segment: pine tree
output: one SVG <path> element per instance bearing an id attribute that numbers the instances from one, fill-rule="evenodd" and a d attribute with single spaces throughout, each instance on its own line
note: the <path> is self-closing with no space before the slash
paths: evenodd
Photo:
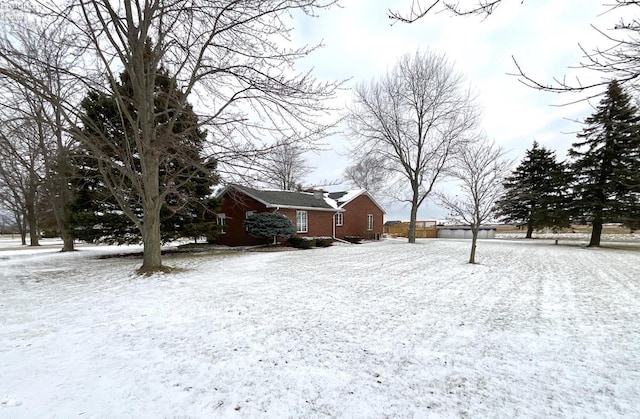
<path id="1" fill-rule="evenodd" d="M 525 158 L 503 183 L 505 193 L 502 199 L 497 202 L 496 209 L 498 215 L 505 221 L 525 224 L 527 228 L 526 237 L 531 239 L 533 231 L 547 227 L 557 228 L 568 227 L 570 223 L 570 216 L 568 210 L 569 197 L 567 191 L 569 183 L 569 176 L 563 163 L 556 160 L 555 152 L 540 146 L 535 140 L 532 148 L 526 152 Z"/>
<path id="2" fill-rule="evenodd" d="M 211 187 L 218 183 L 215 160 L 206 160 L 200 156 L 207 133 L 200 129 L 197 117 L 189 104 L 180 105 L 184 98 L 178 90 L 175 81 L 166 70 L 159 68 L 155 78 L 155 102 L 156 128 L 164 141 L 172 142 L 160 167 L 160 177 L 164 193 L 164 204 L 161 210 L 161 235 L 164 242 L 181 237 L 212 237 L 217 230 L 214 211 L 219 205 L 218 200 L 212 197 Z M 109 190 L 103 181 L 100 169 L 101 162 L 92 157 L 95 153 L 81 146 L 73 157 L 76 174 L 74 183 L 76 194 L 75 200 L 71 205 L 73 230 L 75 237 L 84 241 L 114 243 L 136 243 L 141 241 L 140 231 L 124 213 L 114 194 L 119 194 L 119 199 L 127 203 L 126 207 L 142 220 L 144 214 L 128 178 L 123 176 L 117 191 Z M 89 92 L 81 103 L 84 113 L 82 135 L 91 136 L 91 130 L 100 130 L 94 137 L 108 139 L 100 143 L 101 155 L 111 155 L 114 160 L 123 154 L 115 151 L 126 148 L 133 150 L 130 155 L 137 156 L 135 143 L 130 135 L 131 125 L 121 119 L 114 98 L 104 93 Z M 125 95 L 131 92 L 128 75 L 122 72 L 119 88 L 121 94 Z M 173 118 L 175 112 L 181 112 L 177 118 Z M 133 165 L 141 167 L 138 159 Z"/>
<path id="3" fill-rule="evenodd" d="M 574 188 L 574 205 L 584 219 L 592 224 L 592 233 L 589 246 L 599 246 L 603 224 L 609 222 L 621 222 L 630 226 L 637 225 L 640 208 L 640 191 L 637 186 L 640 172 L 640 118 L 637 108 L 631 104 L 631 98 L 620 86 L 614 79 L 608 86 L 605 96 L 599 104 L 594 114 L 585 120 L 586 126 L 578 136 L 580 140 L 572 145 L 568 155 L 573 159 L 572 168 L 576 177 Z"/>

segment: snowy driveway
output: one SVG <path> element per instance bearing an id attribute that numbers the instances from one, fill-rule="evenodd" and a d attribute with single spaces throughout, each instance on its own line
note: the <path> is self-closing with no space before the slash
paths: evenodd
<path id="1" fill-rule="evenodd" d="M 426 240 L 411 246 L 397 239 L 377 243 L 275 253 L 238 253 L 166 257 L 165 262 L 185 271 L 141 279 L 130 274 L 141 262 L 130 258 L 98 260 L 95 255 L 109 250 L 91 247 L 69 255 L 41 249 L 35 252 L 0 251 L 0 418 L 157 418 L 172 417 L 275 418 L 571 417 L 616 418 L 640 417 L 640 249 L 584 249 L 576 245 L 553 245 L 551 240 L 490 240 L 479 243 L 478 265 L 467 265 L 468 240 Z"/>

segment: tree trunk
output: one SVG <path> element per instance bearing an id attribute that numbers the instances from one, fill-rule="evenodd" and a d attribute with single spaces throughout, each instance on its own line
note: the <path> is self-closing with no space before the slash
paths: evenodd
<path id="1" fill-rule="evenodd" d="M 469 264 L 475 264 L 475 259 L 477 243 L 478 233 L 478 228 L 477 226 L 473 226 L 471 227 L 472 233 L 472 240 L 471 249 L 470 253 Z"/>
<path id="2" fill-rule="evenodd" d="M 142 225 L 143 247 L 143 263 L 140 269 L 140 273 L 152 273 L 162 269 L 161 250 L 161 245 L 160 222 L 159 211 L 145 211 L 144 220 Z"/>
<path id="3" fill-rule="evenodd" d="M 25 219 L 24 215 L 21 216 L 17 211 L 15 214 L 16 223 L 18 227 L 21 239 L 21 244 L 25 247 L 27 243 L 26 240 L 26 226 Z"/>
<path id="4" fill-rule="evenodd" d="M 30 246 L 39 246 L 39 240 L 37 223 L 37 219 L 35 207 L 35 201 L 30 198 L 26 203 L 27 218 L 26 223 L 29 227 L 29 234 Z"/>
<path id="5" fill-rule="evenodd" d="M 161 249 L 160 212 L 162 206 L 161 199 L 159 192 L 159 158 L 151 153 L 151 155 L 143 156 L 145 169 L 143 175 L 143 181 L 145 193 L 145 198 L 143 202 L 143 220 L 141 230 L 143 241 L 143 264 L 139 271 L 141 273 L 151 273 L 162 270 Z"/>
<path id="6" fill-rule="evenodd" d="M 603 225 L 601 217 L 597 215 L 594 220 L 592 224 L 592 232 L 590 240 L 588 247 L 599 247 L 600 243 Z"/>
<path id="7" fill-rule="evenodd" d="M 62 252 L 74 251 L 74 238 L 69 227 L 70 222 L 69 205 L 72 199 L 71 193 L 68 186 L 68 179 L 71 175 L 71 170 L 69 166 L 69 154 L 67 149 L 64 145 L 60 133 L 58 133 L 58 149 L 56 157 L 58 164 L 59 172 L 51 179 L 51 183 L 57 192 L 57 196 L 52 199 L 53 210 L 56 221 L 63 243 Z"/>
<path id="8" fill-rule="evenodd" d="M 410 219 L 408 237 L 408 243 L 416 243 L 416 223 L 417 219 L 418 201 L 418 195 L 417 188 L 414 188 L 413 196 L 411 206 Z"/>
<path id="9" fill-rule="evenodd" d="M 533 225 L 528 224 L 527 227 L 526 237 L 524 238 L 530 239 L 532 238 L 532 234 L 534 229 L 533 226 Z"/>
<path id="10" fill-rule="evenodd" d="M 63 241 L 63 247 L 60 252 L 75 251 L 74 243 L 74 239 L 72 235 L 65 231 L 61 231 L 61 237 Z"/>
<path id="11" fill-rule="evenodd" d="M 408 237 L 408 243 L 415 243 L 416 241 L 416 227 L 417 211 L 417 207 L 412 205 L 410 219 Z"/>

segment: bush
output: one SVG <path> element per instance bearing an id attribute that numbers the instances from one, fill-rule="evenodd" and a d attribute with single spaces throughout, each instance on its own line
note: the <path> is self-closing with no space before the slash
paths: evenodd
<path id="1" fill-rule="evenodd" d="M 280 237 L 284 239 L 288 239 L 294 235 L 296 231 L 291 222 L 287 217 L 279 213 L 274 213 L 264 212 L 250 215 L 244 222 L 247 234 L 252 237 L 260 239 L 267 243 L 274 241 L 276 237 Z"/>
<path id="2" fill-rule="evenodd" d="M 345 236 L 345 240 L 351 243 L 358 244 L 362 241 L 362 238 L 358 236 Z"/>
<path id="3" fill-rule="evenodd" d="M 316 243 L 315 242 L 316 247 L 328 247 L 332 246 L 333 242 L 333 238 L 329 237 L 318 237 L 315 239 Z"/>
<path id="4" fill-rule="evenodd" d="M 305 249 L 309 249 L 315 246 L 316 244 L 316 239 L 314 238 L 300 237 L 291 237 L 288 241 L 291 245 L 292 247 L 296 248 Z"/>

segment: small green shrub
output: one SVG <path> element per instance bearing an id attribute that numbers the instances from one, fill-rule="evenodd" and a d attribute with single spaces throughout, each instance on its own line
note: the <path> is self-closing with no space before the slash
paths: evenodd
<path id="1" fill-rule="evenodd" d="M 362 240 L 362 238 L 358 236 L 345 236 L 345 240 L 352 243 L 356 244 L 360 244 Z"/>
<path id="2" fill-rule="evenodd" d="M 309 249 L 315 246 L 316 244 L 316 239 L 314 238 L 300 237 L 292 237 L 288 239 L 288 241 L 292 247 L 303 249 Z"/>
<path id="3" fill-rule="evenodd" d="M 329 237 L 318 237 L 315 239 L 315 243 L 316 247 L 328 247 L 332 246 L 333 242 L 333 238 Z"/>

